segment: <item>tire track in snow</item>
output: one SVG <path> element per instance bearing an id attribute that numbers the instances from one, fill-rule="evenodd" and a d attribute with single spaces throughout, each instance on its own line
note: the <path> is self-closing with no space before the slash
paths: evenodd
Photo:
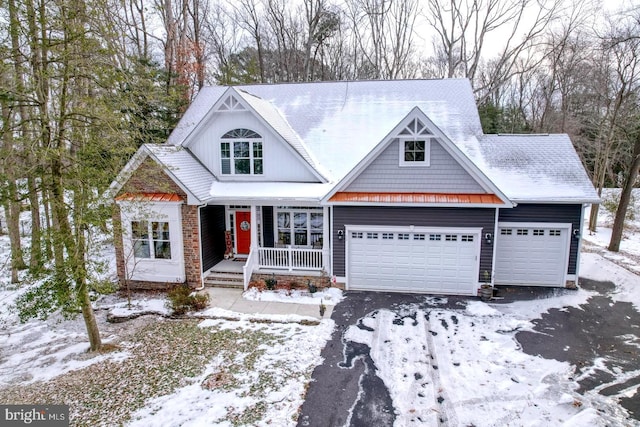
<path id="1" fill-rule="evenodd" d="M 418 311 L 424 322 L 424 335 L 427 343 L 427 347 L 430 357 L 429 372 L 434 390 L 435 402 L 440 408 L 440 416 L 438 417 L 439 425 L 444 426 L 453 426 L 458 425 L 458 421 L 456 412 L 451 400 L 448 395 L 441 381 L 437 358 L 435 352 L 435 346 L 430 325 L 429 314 Z"/>

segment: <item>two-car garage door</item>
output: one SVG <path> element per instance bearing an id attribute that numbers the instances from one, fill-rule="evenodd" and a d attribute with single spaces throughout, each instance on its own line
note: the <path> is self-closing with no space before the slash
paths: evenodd
<path id="1" fill-rule="evenodd" d="M 379 290 L 467 295 L 475 295 L 477 290 L 480 249 L 480 240 L 481 230 L 473 228 L 454 229 L 408 228 L 392 227 L 388 228 L 368 227 L 350 227 L 347 231 L 347 280 L 349 289 L 358 290 Z"/>
<path id="2" fill-rule="evenodd" d="M 519 223 L 499 223 L 496 241 L 495 284 L 519 285 L 564 286 L 569 256 L 569 246 L 571 230 L 571 224 Z"/>

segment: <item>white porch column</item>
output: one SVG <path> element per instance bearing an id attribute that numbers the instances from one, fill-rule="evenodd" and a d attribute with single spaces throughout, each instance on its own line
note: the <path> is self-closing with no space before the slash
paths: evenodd
<path id="1" fill-rule="evenodd" d="M 251 236 L 251 249 L 257 248 L 259 245 L 258 234 L 257 232 L 258 228 L 257 211 L 257 207 L 254 205 L 250 205 L 250 216 L 251 230 L 250 228 Z"/>
<path id="2" fill-rule="evenodd" d="M 323 261 L 322 261 L 324 270 L 330 275 L 332 274 L 331 261 L 331 255 L 330 232 L 330 211 L 328 206 L 323 206 L 323 238 L 322 253 Z"/>

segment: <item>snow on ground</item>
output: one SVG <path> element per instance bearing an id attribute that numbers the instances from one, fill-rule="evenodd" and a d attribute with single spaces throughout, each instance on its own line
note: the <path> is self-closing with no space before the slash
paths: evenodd
<path id="1" fill-rule="evenodd" d="M 146 403 L 144 408 L 134 414 L 131 426 L 161 425 L 166 426 L 202 426 L 207 425 L 230 426 L 235 424 L 237 414 L 249 413 L 258 405 L 266 411 L 256 420 L 241 419 L 249 425 L 267 425 L 280 426 L 295 425 L 298 409 L 302 403 L 305 388 L 312 368 L 321 362 L 320 352 L 333 331 L 334 321 L 324 319 L 320 325 L 312 328 L 294 324 L 256 324 L 244 320 L 236 322 L 209 319 L 200 323 L 201 328 L 225 329 L 231 326 L 238 330 L 250 330 L 280 336 L 278 342 L 259 348 L 265 352 L 252 363 L 252 368 L 233 374 L 221 355 L 211 361 L 204 372 L 191 384 L 181 388 L 172 394 L 163 396 Z M 211 390 L 201 385 L 209 380 L 218 385 Z M 227 388 L 225 382 L 237 382 L 237 387 Z M 236 355 L 244 364 L 248 362 L 242 360 L 247 355 Z"/>
<path id="2" fill-rule="evenodd" d="M 289 302 L 300 304 L 305 304 L 318 305 L 321 301 L 326 305 L 335 305 L 343 299 L 343 295 L 341 290 L 336 288 L 330 288 L 318 291 L 312 294 L 306 291 L 296 290 L 261 291 L 256 288 L 251 288 L 242 294 L 245 299 L 256 301 Z"/>
<path id="3" fill-rule="evenodd" d="M 442 417 L 448 425 L 506 425 L 539 426 L 630 425 L 622 409 L 613 400 L 595 393 L 577 394 L 577 378 L 571 379 L 573 367 L 566 363 L 528 355 L 521 351 L 513 335 L 520 330 L 532 330 L 532 321 L 550 309 L 581 305 L 594 294 L 581 288 L 575 293 L 507 304 L 489 304 L 471 300 L 463 310 L 436 306 L 430 310 L 414 309 L 415 317 L 397 318 L 394 313 L 383 309 L 362 319 L 363 328 L 351 327 L 344 338 L 369 345 L 380 376 L 387 386 L 398 413 L 397 426 L 433 425 Z M 313 367 L 321 362 L 320 352 L 333 330 L 333 321 L 325 320 L 315 327 L 280 321 L 301 321 L 290 317 L 272 316 L 272 323 L 249 322 L 251 316 L 236 314 L 213 308 L 202 314 L 225 318 L 202 320 L 198 326 L 214 336 L 228 331 L 258 338 L 255 351 L 227 349 L 204 361 L 202 369 L 169 392 L 146 400 L 144 394 L 132 417 L 131 425 L 193 426 L 198 425 L 295 425 L 299 407 Z M 33 320 L 21 325 L 10 305 L 29 285 L 14 286 L 9 283 L 8 254 L 8 237 L 0 234 L 0 390 L 26 389 L 39 382 L 53 383 L 72 374 L 104 365 L 110 369 L 135 357 L 135 344 L 123 342 L 124 330 L 104 322 L 104 314 L 98 317 L 105 341 L 120 344 L 120 350 L 99 356 L 88 355 L 83 319 L 66 320 L 55 314 L 48 321 Z M 634 220 L 622 243 L 623 254 L 611 254 L 605 250 L 611 225 L 610 215 L 602 208 L 598 234 L 582 233 L 592 253 L 581 254 L 581 276 L 615 282 L 617 290 L 613 299 L 640 304 L 640 278 L 633 272 L 640 254 L 640 237 Z M 125 299 L 110 296 L 96 301 L 98 313 L 109 310 L 129 315 L 137 310 L 167 313 L 164 298 L 134 298 L 130 307 Z M 341 301 L 342 293 L 334 289 L 311 296 L 289 292 L 266 293 L 247 292 L 245 298 L 256 300 L 318 304 L 320 298 L 328 305 Z M 112 246 L 105 244 L 101 250 L 93 251 L 103 268 L 93 271 L 105 280 L 114 274 Z"/>
<path id="4" fill-rule="evenodd" d="M 400 310 L 400 315 L 389 310 L 378 310 L 366 316 L 358 326 L 351 326 L 345 334 L 345 340 L 365 344 L 370 347 L 370 355 L 377 369 L 377 374 L 388 388 L 396 413 L 395 426 L 412 426 L 437 425 L 441 419 L 445 425 L 522 426 L 576 425 L 603 426 L 630 425 L 625 412 L 614 400 L 595 393 L 579 394 L 577 380 L 573 377 L 574 367 L 567 363 L 524 354 L 514 336 L 517 331 L 532 329 L 531 321 L 549 308 L 548 304 L 538 305 L 531 301 L 524 301 L 511 304 L 489 304 L 478 301 L 470 301 L 464 310 L 437 308 L 426 310 L 408 306 Z M 554 305 L 585 300 L 590 294 L 582 291 L 582 295 L 568 299 L 558 298 Z"/>

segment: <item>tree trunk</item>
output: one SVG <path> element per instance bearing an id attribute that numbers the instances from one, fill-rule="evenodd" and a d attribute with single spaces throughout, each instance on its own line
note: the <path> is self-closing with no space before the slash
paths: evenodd
<path id="1" fill-rule="evenodd" d="M 632 191 L 640 169 L 640 135 L 638 135 L 635 142 L 632 160 L 628 175 L 622 190 L 614 221 L 611 239 L 608 248 L 611 251 L 618 252 L 619 250 L 624 227 L 625 218 L 631 198 Z"/>
<path id="2" fill-rule="evenodd" d="M 31 246 L 29 264 L 30 271 L 36 271 L 42 267 L 42 246 L 41 241 L 42 234 L 40 220 L 40 209 L 37 186 L 32 176 L 29 176 L 27 181 L 28 183 L 28 190 L 32 222 L 31 227 Z"/>

